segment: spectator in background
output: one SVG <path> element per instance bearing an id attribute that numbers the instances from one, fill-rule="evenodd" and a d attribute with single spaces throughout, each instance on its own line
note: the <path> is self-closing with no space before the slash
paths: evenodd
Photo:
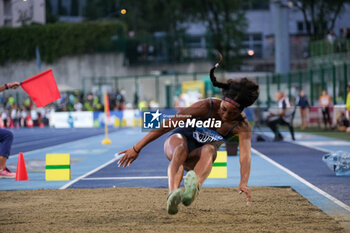
<path id="1" fill-rule="evenodd" d="M 187 107 L 187 101 L 185 97 L 185 94 L 183 93 L 181 93 L 178 97 L 174 104 L 176 109 L 179 111 L 184 108 Z"/>
<path id="2" fill-rule="evenodd" d="M 319 99 L 319 105 L 321 108 L 325 129 L 327 129 L 327 123 L 329 126 L 330 129 L 332 125 L 330 117 L 330 112 L 329 108 L 331 105 L 332 98 L 328 95 L 326 90 L 324 90 L 323 89 L 322 94 Z"/>
<path id="3" fill-rule="evenodd" d="M 342 32 L 340 37 L 342 38 L 340 39 L 346 39 L 344 40 L 349 39 L 350 39 L 350 34 L 347 28 L 345 26 L 344 28 L 342 28 L 341 32 Z"/>
<path id="4" fill-rule="evenodd" d="M 149 104 L 151 109 L 155 109 L 159 108 L 159 103 L 154 99 L 152 99 Z"/>
<path id="5" fill-rule="evenodd" d="M 74 94 L 70 93 L 72 94 L 69 94 L 65 104 L 66 104 L 66 107 L 67 111 L 74 111 L 74 107 L 76 96 L 75 98 Z"/>
<path id="6" fill-rule="evenodd" d="M 310 106 L 307 98 L 304 91 L 302 90 L 301 89 L 298 102 L 297 106 L 298 105 L 300 109 L 301 118 L 302 122 L 301 128 L 303 131 L 306 127 L 307 129 L 307 110 L 309 106 Z"/>
<path id="7" fill-rule="evenodd" d="M 49 119 L 47 117 L 47 109 L 45 108 L 39 108 L 38 111 L 38 117 L 39 115 L 38 123 L 39 127 L 44 127 L 49 125 Z"/>
<path id="8" fill-rule="evenodd" d="M 87 111 L 91 111 L 95 110 L 93 108 L 93 102 L 94 98 L 92 93 L 89 93 L 86 98 L 85 102 L 84 103 L 84 109 Z"/>
<path id="9" fill-rule="evenodd" d="M 17 106 L 18 105 L 14 104 L 13 105 L 11 109 L 10 116 L 11 116 L 11 120 L 12 122 L 10 124 L 10 128 L 11 126 L 14 127 L 19 127 L 19 118 Z"/>
<path id="10" fill-rule="evenodd" d="M 100 104 L 100 100 L 98 96 L 94 96 L 93 101 L 93 111 L 102 111 L 103 109 L 103 107 L 101 103 Z"/>
<path id="11" fill-rule="evenodd" d="M 346 130 L 349 126 L 349 121 L 346 117 L 344 112 L 341 112 L 341 114 L 337 120 L 337 124 L 340 131 L 346 131 Z"/>
<path id="12" fill-rule="evenodd" d="M 6 128 L 8 124 L 8 110 L 7 109 L 3 109 L 1 116 L 2 122 L 3 120 L 3 124 Z"/>
<path id="13" fill-rule="evenodd" d="M 340 52 L 347 52 L 347 41 L 350 37 L 350 33 L 349 33 L 347 28 L 345 27 L 341 29 L 340 40 L 341 38 L 340 43 Z"/>
<path id="14" fill-rule="evenodd" d="M 19 123 L 20 127 L 24 127 L 28 126 L 26 124 L 26 119 L 28 115 L 26 108 L 24 105 L 22 105 L 20 111 L 20 118 Z"/>
<path id="15" fill-rule="evenodd" d="M 143 99 L 142 98 L 138 105 L 139 110 L 143 111 L 148 109 L 148 105 L 146 101 Z"/>
<path id="16" fill-rule="evenodd" d="M 283 137 L 278 129 L 278 124 L 288 126 L 289 129 L 291 134 L 291 137 L 293 141 L 295 140 L 294 133 L 294 129 L 292 125 L 290 123 L 292 115 L 289 110 L 291 106 L 288 98 L 283 92 L 279 91 L 275 93 L 275 98 L 278 103 L 278 107 L 281 111 L 278 113 L 270 113 L 268 117 L 267 123 L 268 127 L 272 130 L 275 135 L 274 140 L 277 141 L 282 141 Z"/>
<path id="17" fill-rule="evenodd" d="M 8 99 L 7 106 L 5 107 L 10 108 L 14 105 L 15 100 L 13 96 L 11 94 Z"/>
<path id="18" fill-rule="evenodd" d="M 124 110 L 125 108 L 125 97 L 126 93 L 125 89 L 121 89 L 121 90 L 117 92 L 117 97 L 116 95 L 117 103 L 117 109 L 120 110 Z"/>
<path id="19" fill-rule="evenodd" d="M 329 31 L 327 35 L 327 41 L 331 44 L 333 44 L 336 38 L 334 31 L 332 29 L 330 30 Z"/>
<path id="20" fill-rule="evenodd" d="M 22 127 L 26 127 L 26 121 L 28 114 L 27 110 L 26 109 L 25 105 L 24 104 L 21 108 L 20 113 L 20 126 Z"/>
<path id="21" fill-rule="evenodd" d="M 347 91 L 346 106 L 346 111 L 347 115 L 346 113 L 348 120 L 350 117 L 350 85 L 347 85 Z"/>
<path id="22" fill-rule="evenodd" d="M 83 105 L 79 100 L 77 97 L 75 100 L 74 107 L 74 111 L 82 111 L 83 109 Z"/>
<path id="23" fill-rule="evenodd" d="M 27 97 L 24 101 L 24 103 L 23 103 L 26 110 L 29 111 L 33 106 L 33 102 L 28 98 Z"/>
<path id="24" fill-rule="evenodd" d="M 134 99 L 133 103 L 136 109 L 138 106 L 139 100 L 139 96 L 137 92 L 135 92 L 134 95 Z"/>
<path id="25" fill-rule="evenodd" d="M 37 127 L 38 125 L 39 127 L 39 115 L 36 109 L 32 108 L 32 110 L 30 112 L 31 118 L 33 122 L 33 126 Z"/>

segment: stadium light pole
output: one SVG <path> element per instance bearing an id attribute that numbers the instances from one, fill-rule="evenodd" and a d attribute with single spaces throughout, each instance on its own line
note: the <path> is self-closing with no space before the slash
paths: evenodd
<path id="1" fill-rule="evenodd" d="M 280 74 L 290 72 L 290 50 L 289 27 L 289 9 L 291 6 L 290 1 L 284 0 L 271 0 L 274 29 L 275 41 L 275 72 Z"/>

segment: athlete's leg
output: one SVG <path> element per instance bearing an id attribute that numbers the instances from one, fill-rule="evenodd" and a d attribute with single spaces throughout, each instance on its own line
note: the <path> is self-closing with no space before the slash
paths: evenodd
<path id="1" fill-rule="evenodd" d="M 196 165 L 195 164 L 194 170 L 198 177 L 199 186 L 200 185 L 204 184 L 203 183 L 209 175 L 211 171 L 213 162 L 215 161 L 216 157 L 216 147 L 210 144 L 205 144 L 207 145 L 202 146 L 200 152 L 200 158 Z"/>
<path id="2" fill-rule="evenodd" d="M 10 131 L 4 129 L 0 129 L 0 165 L 0 169 L 4 169 L 6 166 L 6 161 L 8 157 L 9 157 L 13 139 L 13 133 Z"/>
<path id="3" fill-rule="evenodd" d="M 6 167 L 6 165 L 7 157 L 3 156 L 0 155 L 0 170 Z"/>
<path id="4" fill-rule="evenodd" d="M 286 121 L 282 118 L 280 118 L 280 123 L 281 125 L 285 125 L 289 128 L 292 140 L 295 141 L 294 128 L 290 123 Z"/>
<path id="5" fill-rule="evenodd" d="M 210 144 L 206 144 L 201 147 L 194 150 L 188 155 L 188 159 L 185 161 L 184 166 L 185 170 L 194 170 L 198 178 L 198 181 L 200 185 L 202 184 L 209 175 L 212 168 L 212 165 L 216 158 L 216 147 Z"/>
<path id="6" fill-rule="evenodd" d="M 198 192 L 200 187 L 209 175 L 212 168 L 212 164 L 215 160 L 216 156 L 216 147 L 210 144 L 206 144 L 201 147 L 194 150 L 189 154 L 189 158 L 185 162 L 185 169 L 190 171 L 186 174 L 185 181 L 185 191 L 183 197 L 182 203 L 188 207 L 194 200 Z"/>
<path id="7" fill-rule="evenodd" d="M 325 130 L 327 127 L 327 121 L 326 112 L 325 108 L 322 108 L 322 112 L 323 120 L 325 126 Z"/>
<path id="8" fill-rule="evenodd" d="M 9 171 L 6 166 L 6 162 L 10 154 L 11 147 L 13 139 L 13 135 L 12 132 L 4 129 L 0 129 L 0 178 L 14 178 L 16 174 Z"/>
<path id="9" fill-rule="evenodd" d="M 329 125 L 330 129 L 332 126 L 332 124 L 330 116 L 330 111 L 328 106 L 326 109 L 326 111 L 327 121 Z"/>
<path id="10" fill-rule="evenodd" d="M 188 152 L 187 141 L 185 137 L 183 135 L 179 134 L 172 134 L 165 142 L 164 147 L 164 151 L 166 156 L 170 161 L 168 168 L 168 179 L 169 193 L 179 188 L 183 175 L 184 170 L 184 166 L 183 165 L 188 156 Z"/>
<path id="11" fill-rule="evenodd" d="M 168 168 L 169 195 L 167 199 L 167 210 L 169 214 L 176 214 L 178 211 L 178 206 L 181 202 L 183 198 L 183 191 L 179 188 L 183 175 L 184 168 L 183 164 L 186 159 L 188 155 L 188 151 L 186 138 L 180 134 L 172 134 L 166 141 L 164 145 L 164 150 L 166 156 L 170 161 Z"/>
<path id="12" fill-rule="evenodd" d="M 283 140 L 283 138 L 280 132 L 279 133 L 278 125 L 280 121 L 280 118 L 278 118 L 267 122 L 267 126 L 272 130 L 275 136 L 275 141 Z"/>

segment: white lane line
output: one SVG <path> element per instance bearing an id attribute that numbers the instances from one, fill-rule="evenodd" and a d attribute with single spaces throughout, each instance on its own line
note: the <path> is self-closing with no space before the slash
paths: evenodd
<path id="1" fill-rule="evenodd" d="M 310 141 L 300 141 L 297 143 L 304 144 L 312 146 L 325 146 L 323 145 L 332 146 L 350 146 L 350 142 L 342 141 L 335 141 L 327 140 L 329 141 L 319 140 L 314 140 Z"/>
<path id="2" fill-rule="evenodd" d="M 116 156 L 111 160 L 100 166 L 81 176 L 80 176 L 68 183 L 59 188 L 60 189 L 65 189 L 82 179 L 99 170 L 120 159 L 123 155 L 123 154 Z"/>
<path id="3" fill-rule="evenodd" d="M 253 148 L 251 150 L 258 155 L 267 161 L 284 171 L 293 177 L 307 186 L 311 188 L 317 192 L 330 200 L 339 206 L 350 212 L 350 206 L 347 205 L 334 197 L 315 186 L 291 171 L 273 160 L 269 158 L 265 155 Z"/>
<path id="4" fill-rule="evenodd" d="M 80 180 L 136 180 L 153 179 L 166 179 L 169 177 L 165 176 L 146 176 L 142 177 L 101 177 L 87 178 L 83 178 Z"/>
<path id="5" fill-rule="evenodd" d="M 297 141 L 289 140 L 285 140 L 285 142 L 287 142 L 302 146 L 312 149 L 315 149 L 326 153 L 330 153 L 333 151 L 324 148 L 318 147 L 307 142 L 309 142 L 309 141 L 301 141 L 303 142 L 298 141 L 298 139 L 297 137 Z M 271 133 L 267 133 L 257 132 L 259 133 L 269 137 L 273 137 L 273 134 Z M 303 133 L 302 135 L 309 135 L 313 136 L 315 135 Z M 326 145 L 327 142 L 325 141 L 324 140 L 323 144 L 319 144 L 322 145 Z M 270 135 L 267 135 L 268 134 Z"/>
<path id="6" fill-rule="evenodd" d="M 293 141 L 286 141 L 297 145 L 303 146 L 308 148 L 318 150 L 326 153 L 330 153 L 333 151 L 324 148 L 313 146 L 307 143 L 307 141 L 303 142 Z M 326 143 L 327 142 L 324 142 L 324 146 Z"/>
<path id="7" fill-rule="evenodd" d="M 93 135 L 88 137 L 75 140 L 67 142 L 62 143 L 60 144 L 52 145 L 25 152 L 23 152 L 24 157 L 26 158 L 27 155 L 30 155 L 38 152 L 45 151 L 51 149 L 53 149 L 57 147 L 66 146 L 71 143 L 78 143 L 87 139 L 90 139 L 94 137 L 99 137 L 103 136 L 103 134 L 99 134 L 97 135 Z M 9 157 L 9 159 L 14 159 L 18 158 L 18 154 L 11 154 Z M 110 134 L 119 133 L 123 130 L 116 130 L 118 131 L 110 132 Z"/>
<path id="8" fill-rule="evenodd" d="M 293 140 L 288 141 L 288 142 L 303 146 L 313 149 L 314 149 L 327 153 L 331 153 L 335 151 L 337 151 L 336 147 L 331 148 L 331 150 L 329 149 L 323 148 L 319 146 L 350 146 L 350 142 L 344 140 L 338 139 L 340 140 L 335 140 L 329 137 L 323 136 L 318 136 L 308 133 L 299 133 L 302 135 L 312 136 L 324 138 L 329 139 L 327 140 L 321 140 L 313 139 L 309 141 L 307 140 L 301 140 L 291 141 Z"/>

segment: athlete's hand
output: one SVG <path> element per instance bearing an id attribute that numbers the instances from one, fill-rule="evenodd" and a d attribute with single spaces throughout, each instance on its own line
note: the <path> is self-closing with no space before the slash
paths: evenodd
<path id="1" fill-rule="evenodd" d="M 118 155 L 123 154 L 125 155 L 118 161 L 118 167 L 122 166 L 124 167 L 128 166 L 135 160 L 136 160 L 139 155 L 133 148 L 133 147 L 130 148 L 124 151 L 118 153 Z"/>
<path id="2" fill-rule="evenodd" d="M 9 89 L 17 89 L 20 85 L 20 83 L 18 82 L 14 82 L 6 84 L 8 85 Z"/>
<path id="3" fill-rule="evenodd" d="M 247 186 L 240 185 L 239 188 L 239 194 L 244 193 L 246 194 L 246 197 L 247 205 L 250 205 L 251 201 L 251 193 Z"/>

